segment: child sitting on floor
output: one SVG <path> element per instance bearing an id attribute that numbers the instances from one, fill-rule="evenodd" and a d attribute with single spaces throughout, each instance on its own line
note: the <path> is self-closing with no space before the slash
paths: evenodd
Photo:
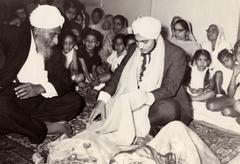
<path id="1" fill-rule="evenodd" d="M 214 111 L 221 111 L 224 116 L 236 117 L 240 117 L 240 109 L 238 105 L 239 104 L 239 100 L 238 100 L 240 97 L 237 98 L 238 95 L 237 90 L 239 90 L 239 86 L 240 78 L 239 74 L 240 72 L 240 66 L 236 63 L 235 62 L 235 56 L 237 60 L 238 63 L 240 59 L 236 57 L 239 56 L 240 50 L 240 42 L 238 46 L 238 44 L 236 44 L 234 49 L 235 54 L 232 53 L 225 49 L 221 51 L 218 55 L 218 59 L 227 69 L 228 70 L 224 73 L 220 72 L 219 74 L 223 76 L 221 76 L 222 81 L 229 79 L 227 91 L 227 95 L 215 98 L 208 102 L 207 107 L 209 110 Z"/>
<path id="2" fill-rule="evenodd" d="M 116 69 L 120 64 L 122 60 L 125 56 L 127 53 L 125 46 L 125 35 L 123 34 L 117 34 L 113 40 L 113 51 L 111 55 L 107 58 L 107 62 L 110 64 L 111 70 L 113 73 Z"/>
<path id="3" fill-rule="evenodd" d="M 67 69 L 71 71 L 70 69 L 70 65 L 72 65 L 73 59 L 74 57 L 72 56 L 76 55 L 76 49 L 78 49 L 73 47 L 76 45 L 76 37 L 73 33 L 66 31 L 65 31 L 61 34 L 60 39 L 60 41 L 62 53 L 65 57 L 66 59 L 65 66 Z"/>
<path id="4" fill-rule="evenodd" d="M 206 101 L 209 99 L 214 97 L 215 96 L 215 92 L 213 90 L 213 82 L 210 78 L 210 72 L 209 67 L 211 63 L 211 58 L 210 54 L 207 50 L 203 49 L 198 49 L 194 54 L 191 63 L 191 67 L 188 72 L 187 70 L 185 75 L 189 77 L 187 88 L 187 90 L 189 94 L 192 101 Z"/>
<path id="5" fill-rule="evenodd" d="M 92 29 L 88 29 L 85 33 L 83 39 L 83 46 L 79 48 L 78 52 L 77 50 L 78 70 L 75 70 L 75 74 L 84 76 L 84 79 L 80 79 L 73 77 L 74 81 L 78 84 L 79 87 L 84 87 L 88 84 L 92 87 L 97 86 L 102 83 L 104 83 L 109 80 L 111 75 L 109 74 L 103 74 L 99 75 L 96 70 L 97 66 L 100 64 L 101 60 L 99 56 L 98 57 L 98 52 L 100 48 L 101 42 L 101 36 L 100 32 L 97 31 Z"/>

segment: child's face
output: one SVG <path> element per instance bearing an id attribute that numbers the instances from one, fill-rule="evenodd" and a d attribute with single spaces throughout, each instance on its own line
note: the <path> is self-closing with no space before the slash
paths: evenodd
<path id="1" fill-rule="evenodd" d="M 92 20 L 93 24 L 96 24 L 100 22 L 102 18 L 100 13 L 98 12 L 94 12 L 92 15 Z"/>
<path id="2" fill-rule="evenodd" d="M 82 25 L 83 21 L 82 16 L 79 14 L 78 14 L 75 19 L 75 22 L 81 25 Z"/>
<path id="3" fill-rule="evenodd" d="M 98 47 L 99 42 L 98 42 L 96 37 L 93 35 L 87 35 L 84 41 L 85 46 L 87 51 L 89 52 L 93 52 L 96 47 L 97 45 Z"/>
<path id="4" fill-rule="evenodd" d="M 196 60 L 196 64 L 197 68 L 199 71 L 203 71 L 210 65 L 210 61 L 208 60 L 206 56 L 202 55 L 200 55 Z"/>
<path id="5" fill-rule="evenodd" d="M 225 56 L 225 58 L 224 56 L 220 62 L 225 66 L 225 67 L 229 69 L 233 69 L 234 62 L 232 57 Z"/>
<path id="6" fill-rule="evenodd" d="M 107 20 L 105 20 L 102 25 L 102 29 L 105 30 L 105 31 L 110 29 L 111 27 L 111 23 Z"/>
<path id="7" fill-rule="evenodd" d="M 68 21 L 73 21 L 76 16 L 77 12 L 77 9 L 75 8 L 69 8 L 65 10 L 65 16 Z"/>
<path id="8" fill-rule="evenodd" d="M 68 34 L 64 40 L 63 45 L 63 53 L 65 54 L 71 51 L 75 44 L 75 42 L 72 36 L 69 35 Z"/>
<path id="9" fill-rule="evenodd" d="M 176 23 L 174 26 L 173 30 L 173 34 L 176 38 L 178 40 L 185 40 L 185 39 L 187 35 L 187 30 L 183 28 L 181 24 L 180 23 Z"/>
<path id="10" fill-rule="evenodd" d="M 207 30 L 207 37 L 209 41 L 216 41 L 219 33 L 218 27 L 215 25 L 210 25 L 208 29 Z"/>
<path id="11" fill-rule="evenodd" d="M 234 50 L 235 57 L 237 62 L 240 64 L 240 46 L 238 47 Z"/>
<path id="12" fill-rule="evenodd" d="M 114 44 L 114 47 L 117 52 L 118 53 L 122 53 L 124 50 L 125 49 L 123 41 L 121 38 L 120 38 L 116 39 L 116 40 Z"/>
<path id="13" fill-rule="evenodd" d="M 116 32 L 116 34 L 120 32 L 123 28 L 123 26 L 124 26 L 122 21 L 120 19 L 116 19 L 116 17 L 113 21 L 113 30 L 115 34 Z"/>
<path id="14" fill-rule="evenodd" d="M 126 44 L 126 49 L 128 49 L 131 44 L 135 42 L 137 42 L 133 39 L 129 39 Z"/>

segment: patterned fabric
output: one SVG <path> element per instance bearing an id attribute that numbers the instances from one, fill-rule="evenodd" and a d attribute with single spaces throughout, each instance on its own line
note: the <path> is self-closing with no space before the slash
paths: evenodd
<path id="1" fill-rule="evenodd" d="M 199 136 L 210 148 L 220 160 L 222 164 L 226 164 L 227 163 L 232 159 L 236 157 L 236 156 L 240 154 L 240 135 L 233 134 L 225 132 L 221 130 L 219 130 L 215 127 L 210 127 L 208 123 L 204 122 L 195 121 L 191 123 L 190 128 L 198 134 Z"/>
<path id="2" fill-rule="evenodd" d="M 216 155 L 220 160 L 222 164 L 226 164 L 238 155 L 240 154 L 240 135 L 232 134 L 222 130 L 220 130 L 215 127 L 210 127 L 208 123 L 205 122 L 193 121 L 190 126 L 191 129 L 198 134 L 201 139 L 205 142 Z M 26 163 L 31 163 L 33 153 L 36 152 L 46 159 L 48 154 L 48 149 L 46 145 L 51 141 L 55 140 L 60 136 L 48 136 L 42 144 L 38 145 L 31 144 L 27 138 L 19 135 L 11 134 L 6 136 L 9 138 L 4 137 L 4 138 L 0 137 L 0 160 L 5 159 L 6 162 L 13 161 L 15 159 L 20 162 L 24 159 Z M 76 134 L 84 130 L 91 111 L 96 102 L 95 98 L 97 94 L 82 94 L 86 98 L 87 102 L 86 106 L 84 110 L 81 114 L 71 121 L 69 123 L 73 129 L 73 134 Z"/>

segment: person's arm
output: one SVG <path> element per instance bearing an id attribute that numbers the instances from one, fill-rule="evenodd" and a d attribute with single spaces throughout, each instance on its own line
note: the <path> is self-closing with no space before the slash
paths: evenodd
<path id="1" fill-rule="evenodd" d="M 240 72 L 240 66 L 235 66 L 237 67 L 234 67 L 230 83 L 227 90 L 228 92 L 228 96 L 230 97 L 234 97 L 236 90 L 237 86 L 236 81 L 236 79 Z"/>
<path id="2" fill-rule="evenodd" d="M 177 93 L 180 87 L 185 72 L 186 66 L 185 52 L 181 49 L 177 49 L 175 48 L 177 51 L 172 50 L 173 55 L 169 56 L 171 57 L 165 56 L 166 59 L 168 57 L 170 64 L 166 71 L 166 74 L 163 78 L 162 82 L 161 87 L 151 92 L 154 96 L 155 100 L 156 101 L 172 97 L 176 96 Z M 165 54 L 168 55 L 170 54 Z"/>
<path id="3" fill-rule="evenodd" d="M 79 70 L 78 71 L 78 66 L 77 53 L 76 54 L 77 49 L 74 48 L 73 52 L 73 56 L 72 63 L 70 65 L 71 74 L 73 75 L 77 75 Z"/>
<path id="4" fill-rule="evenodd" d="M 211 90 L 210 90 L 208 91 L 207 91 L 201 94 L 195 96 L 191 96 L 191 100 L 194 101 L 201 101 L 199 102 L 205 101 L 209 99 L 214 97 L 215 96 L 215 92 Z"/>
<path id="5" fill-rule="evenodd" d="M 97 72 L 96 71 L 97 67 L 98 66 L 94 65 L 92 67 L 92 72 L 91 72 L 94 79 L 98 78 L 97 77 Z"/>
<path id="6" fill-rule="evenodd" d="M 78 59 L 81 64 L 83 70 L 86 77 L 86 78 L 89 82 L 90 84 L 92 82 L 92 78 L 90 76 L 89 72 L 88 72 L 86 64 L 83 58 L 78 58 Z"/>

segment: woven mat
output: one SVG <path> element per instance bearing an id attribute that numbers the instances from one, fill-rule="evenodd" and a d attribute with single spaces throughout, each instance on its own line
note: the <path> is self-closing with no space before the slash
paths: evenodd
<path id="1" fill-rule="evenodd" d="M 220 159 L 221 163 L 225 164 L 235 157 L 240 153 L 240 135 L 230 133 L 218 128 L 209 126 L 209 124 L 203 122 L 197 121 L 193 121 L 190 126 L 191 129 L 197 133 L 200 137 L 210 148 L 216 155 Z M 47 158 L 48 150 L 46 144 L 60 137 L 56 135 L 54 136 L 47 136 L 47 137 L 42 144 L 38 145 L 31 144 L 27 138 L 16 134 L 12 134 L 7 136 L 8 138 L 5 137 L 3 141 L 0 137 L 0 147 L 5 144 L 4 148 L 0 149 L 0 164 L 1 164 L 1 160 L 2 156 L 4 149 L 8 149 L 8 147 L 17 147 L 12 150 L 8 152 L 8 155 L 4 154 L 5 161 L 14 161 L 15 159 L 19 159 L 18 161 L 22 161 L 20 159 L 24 159 L 26 161 L 31 161 L 33 152 L 37 152 L 41 155 L 46 159 Z M 73 129 L 73 135 L 74 135 L 84 130 L 86 126 L 86 123 L 90 115 L 92 109 L 96 102 L 95 99 L 97 94 L 87 94 L 91 96 L 83 95 L 86 99 L 86 106 L 81 114 L 71 121 L 69 123 Z M 24 150 L 24 153 L 16 153 L 20 150 Z M 6 160 L 6 156 L 8 159 Z M 10 146 L 5 146 L 8 145 Z"/>

